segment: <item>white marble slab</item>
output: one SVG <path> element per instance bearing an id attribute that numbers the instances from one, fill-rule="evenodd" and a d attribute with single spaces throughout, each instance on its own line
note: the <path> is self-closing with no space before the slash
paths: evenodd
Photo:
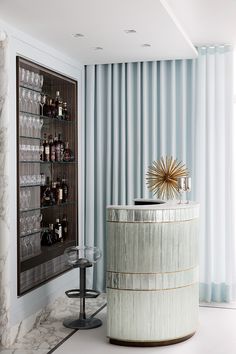
<path id="1" fill-rule="evenodd" d="M 33 354 L 35 353 L 40 354 L 45 354 L 52 349 L 74 330 L 72 330 L 64 327 L 62 323 L 65 318 L 74 317 L 77 313 L 79 316 L 79 299 L 70 299 L 65 296 L 59 298 L 38 314 L 34 324 L 32 324 L 32 329 L 24 336 L 20 338 L 21 328 L 15 342 L 8 348 L 0 347 L 0 354 Z M 86 299 L 86 313 L 88 317 L 106 302 L 106 294 L 102 294 L 96 299 Z"/>

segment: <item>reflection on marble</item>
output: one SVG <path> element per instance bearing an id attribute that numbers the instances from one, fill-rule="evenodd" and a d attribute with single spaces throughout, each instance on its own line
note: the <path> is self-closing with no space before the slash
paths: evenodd
<path id="1" fill-rule="evenodd" d="M 4 32 L 0 30 L 0 339 L 5 345 L 9 345 L 9 310 L 10 304 L 9 281 L 9 248 L 10 232 L 8 216 L 9 216 L 9 212 L 8 182 L 8 166 L 7 161 L 9 160 L 8 155 L 8 145 L 7 140 L 8 128 L 8 103 L 7 105 L 8 96 L 7 61 L 6 59 L 7 55 L 8 41 Z"/>
<path id="2" fill-rule="evenodd" d="M 7 354 L 45 354 L 63 340 L 68 335 L 74 331 L 64 327 L 62 322 L 65 318 L 74 317 L 79 314 L 79 299 L 70 299 L 65 296 L 59 298 L 53 303 L 47 306 L 37 317 L 32 330 L 23 337 L 16 340 L 8 349 L 0 348 L 0 354 Z M 88 318 L 92 314 L 106 302 L 106 294 L 102 294 L 96 299 L 86 299 L 86 313 Z"/>

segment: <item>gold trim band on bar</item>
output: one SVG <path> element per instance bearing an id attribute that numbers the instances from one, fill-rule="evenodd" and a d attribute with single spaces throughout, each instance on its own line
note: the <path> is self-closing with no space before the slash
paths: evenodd
<path id="1" fill-rule="evenodd" d="M 175 223 L 179 223 L 188 222 L 193 220 L 197 220 L 199 218 L 197 217 L 190 219 L 179 220 L 167 221 L 144 221 L 140 220 L 134 221 L 124 221 L 126 220 L 118 221 L 106 220 L 107 223 L 131 223 L 129 224 L 136 223 L 134 224 L 140 223 L 145 224 L 156 223 L 154 224 L 161 223 L 165 224 L 169 223 L 173 224 Z"/>
<path id="2" fill-rule="evenodd" d="M 199 283 L 200 282 L 196 282 L 186 285 L 178 287 L 172 288 L 155 289 L 131 289 L 117 288 L 107 287 L 105 288 L 119 291 L 134 291 L 138 292 L 143 291 L 141 292 L 146 291 L 144 292 L 151 291 L 166 291 L 175 290 L 188 287 L 192 286 Z"/>
<path id="3" fill-rule="evenodd" d="M 105 272 L 109 273 L 124 274 L 142 274 L 146 275 L 151 274 L 173 274 L 181 272 L 184 272 L 195 269 L 195 268 L 199 268 L 199 265 L 197 265 L 186 269 L 174 271 L 168 272 L 132 272 L 112 271 L 108 270 Z"/>

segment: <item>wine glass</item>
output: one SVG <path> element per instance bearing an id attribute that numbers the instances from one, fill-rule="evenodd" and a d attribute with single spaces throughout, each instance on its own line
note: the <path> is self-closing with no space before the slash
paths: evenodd
<path id="1" fill-rule="evenodd" d="M 40 86 L 39 88 L 40 84 L 40 77 L 38 73 L 35 73 L 34 80 L 35 89 L 38 90 L 39 90 Z"/>
<path id="2" fill-rule="evenodd" d="M 26 86 L 29 87 L 29 85 L 30 71 L 28 70 L 26 70 L 25 78 L 24 81 Z"/>
<path id="3" fill-rule="evenodd" d="M 20 102 L 21 100 L 21 109 L 22 111 L 26 111 L 27 110 L 26 108 L 27 104 L 26 93 L 26 89 L 24 88 L 22 88 L 20 93 L 21 95 Z"/>
<path id="4" fill-rule="evenodd" d="M 25 79 L 26 70 L 25 69 L 20 67 L 19 70 L 19 79 L 20 85 L 24 85 Z"/>
<path id="5" fill-rule="evenodd" d="M 38 93 L 36 92 L 34 92 L 33 97 L 33 112 L 34 114 L 38 114 Z"/>
<path id="6" fill-rule="evenodd" d="M 29 80 L 29 85 L 33 90 L 34 88 L 34 86 L 35 74 L 32 70 L 30 73 Z"/>
<path id="7" fill-rule="evenodd" d="M 185 190 L 187 193 L 191 192 L 191 177 L 185 177 Z M 186 196 L 186 203 L 189 204 L 189 199 L 187 198 L 187 194 Z"/>
<path id="8" fill-rule="evenodd" d="M 180 195 L 180 199 L 178 203 L 178 204 L 182 204 L 182 194 L 185 190 L 185 178 L 187 177 L 178 177 L 177 180 L 178 191 Z"/>
<path id="9" fill-rule="evenodd" d="M 32 93 L 29 89 L 27 94 L 28 102 L 28 109 L 27 111 L 31 113 L 33 113 L 33 98 Z"/>
<path id="10" fill-rule="evenodd" d="M 39 83 L 39 87 L 41 91 L 43 86 L 44 80 L 44 79 L 43 75 L 38 76 L 40 77 Z"/>
<path id="11" fill-rule="evenodd" d="M 46 95 L 42 93 L 41 93 L 39 97 L 40 97 L 39 103 L 41 107 L 41 114 L 43 117 L 43 108 L 46 103 Z"/>

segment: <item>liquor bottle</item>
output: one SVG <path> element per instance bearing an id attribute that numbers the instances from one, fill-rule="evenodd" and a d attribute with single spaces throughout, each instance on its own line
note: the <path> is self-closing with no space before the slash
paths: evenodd
<path id="1" fill-rule="evenodd" d="M 65 147 L 63 159 L 66 163 L 67 162 L 74 160 L 73 159 L 72 153 L 70 148 L 69 147 L 69 142 L 67 142 L 65 143 Z"/>
<path id="2" fill-rule="evenodd" d="M 57 118 L 57 114 L 55 101 L 56 100 L 52 99 L 51 104 L 51 117 L 53 118 Z"/>
<path id="3" fill-rule="evenodd" d="M 56 191 L 57 189 L 56 196 L 57 194 L 56 200 L 58 205 L 60 205 L 63 201 L 63 191 L 61 183 L 59 178 L 58 177 L 56 184 Z"/>
<path id="4" fill-rule="evenodd" d="M 54 225 L 53 224 L 49 224 L 49 228 L 44 230 L 42 234 L 41 243 L 42 246 L 51 246 L 55 241 L 54 233 L 53 228 Z"/>
<path id="5" fill-rule="evenodd" d="M 58 137 L 58 143 L 60 143 L 60 161 L 63 161 L 65 147 L 64 143 L 61 139 L 61 135 L 59 132 Z"/>
<path id="6" fill-rule="evenodd" d="M 47 138 L 45 138 L 45 141 L 43 145 L 44 149 L 43 154 L 43 160 L 46 161 L 50 161 L 50 148 Z"/>
<path id="7" fill-rule="evenodd" d="M 67 239 L 68 235 L 68 222 L 66 214 L 64 214 L 62 220 L 61 225 L 62 223 L 62 235 L 64 242 Z"/>
<path id="8" fill-rule="evenodd" d="M 51 204 L 53 205 L 57 204 L 57 184 L 56 182 L 52 182 L 51 193 Z"/>
<path id="9" fill-rule="evenodd" d="M 61 184 L 62 190 L 62 195 L 63 193 L 62 202 L 64 203 L 68 201 L 68 185 L 66 184 L 66 180 L 64 177 L 62 180 L 62 186 Z"/>
<path id="10" fill-rule="evenodd" d="M 63 115 L 63 119 L 65 120 L 69 120 L 70 119 L 67 106 L 67 102 L 64 102 L 63 105 L 62 113 Z"/>
<path id="11" fill-rule="evenodd" d="M 46 141 L 45 138 L 45 134 L 44 136 L 43 143 L 41 143 L 40 148 L 40 161 L 43 161 L 44 159 L 44 145 Z"/>
<path id="12" fill-rule="evenodd" d="M 47 177 L 46 180 L 46 185 L 41 187 L 41 205 L 44 206 L 50 206 L 51 204 L 51 190 L 49 182 L 49 177 Z"/>
<path id="13" fill-rule="evenodd" d="M 56 220 L 56 223 L 54 227 L 54 231 L 56 240 L 56 242 L 63 242 L 62 233 L 62 226 L 58 217 Z"/>
<path id="14" fill-rule="evenodd" d="M 48 116 L 48 112 L 49 98 L 47 97 L 45 101 L 45 104 L 43 106 L 42 115 L 44 116 Z"/>
<path id="15" fill-rule="evenodd" d="M 55 146 L 55 160 L 59 162 L 61 161 L 61 140 L 60 142 L 58 138 L 56 135 L 54 140 Z"/>
<path id="16" fill-rule="evenodd" d="M 52 241 L 53 244 L 56 243 L 56 239 L 54 231 L 54 224 L 52 223 L 50 223 L 49 226 L 50 237 Z"/>
<path id="17" fill-rule="evenodd" d="M 48 117 L 52 117 L 52 111 L 51 113 L 52 99 L 49 97 L 47 97 L 46 103 L 43 108 L 43 115 Z"/>
<path id="18" fill-rule="evenodd" d="M 56 159 L 56 149 L 55 144 L 53 140 L 52 135 L 50 135 L 49 138 L 50 154 L 50 161 L 54 162 Z"/>
<path id="19" fill-rule="evenodd" d="M 63 119 L 63 105 L 62 101 L 60 97 L 60 92 L 58 91 L 56 91 L 55 106 L 55 108 L 56 118 L 61 119 Z"/>

